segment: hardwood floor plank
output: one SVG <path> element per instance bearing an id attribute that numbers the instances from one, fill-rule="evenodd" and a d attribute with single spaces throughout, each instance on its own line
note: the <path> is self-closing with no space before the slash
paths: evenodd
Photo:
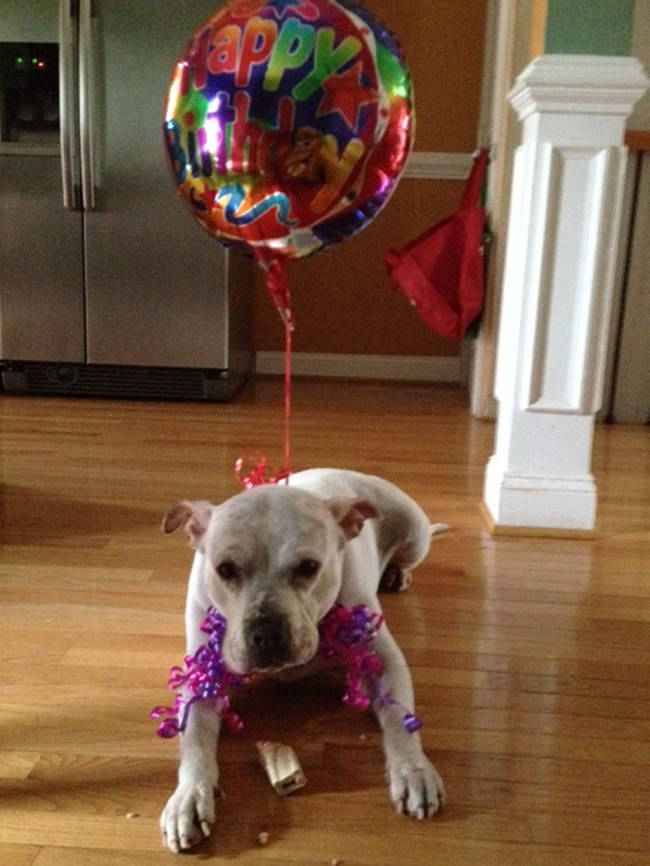
<path id="1" fill-rule="evenodd" d="M 464 843 L 459 840 L 452 844 L 443 844 L 435 847 L 435 863 L 441 866 L 456 866 L 460 863 L 475 866 L 557 866 L 568 863 L 574 866 L 645 866 L 645 856 L 588 849 L 582 857 L 571 848 L 546 848 L 534 845 L 520 845 L 515 848 L 497 843 Z M 376 845 L 367 853 L 349 843 L 338 845 L 319 844 L 315 851 L 310 848 L 297 849 L 292 838 L 283 840 L 282 849 L 277 851 L 277 841 L 272 838 L 266 849 L 255 848 L 251 841 L 249 849 L 236 854 L 236 862 L 245 866 L 260 866 L 265 863 L 292 864 L 296 866 L 327 866 L 337 859 L 342 866 L 395 866 L 394 854 Z M 43 848 L 34 866 L 158 866 L 179 861 L 172 854 L 139 852 L 135 855 L 104 850 L 79 850 Z M 416 859 L 407 861 L 414 866 L 425 866 L 432 863 L 430 850 L 424 855 L 415 854 Z M 332 855 L 331 847 L 340 852 L 337 857 Z M 342 858 L 343 848 L 349 855 Z"/>
<path id="2" fill-rule="evenodd" d="M 161 847 L 155 853 L 141 852 L 133 853 L 113 850 L 109 848 L 101 849 L 68 848 L 48 847 L 41 848 L 40 853 L 33 866 L 161 866 L 161 864 L 172 864 L 178 862 L 178 858 L 167 852 Z"/>
<path id="3" fill-rule="evenodd" d="M 575 848 L 594 847 L 604 850 L 648 852 L 650 848 L 650 827 L 647 818 L 637 815 L 630 816 L 618 814 L 614 816 L 601 813 L 597 822 L 588 816 L 569 815 L 540 811 L 529 816 L 535 841 L 543 840 L 545 844 L 571 845 Z"/>
<path id="4" fill-rule="evenodd" d="M 25 845 L 3 845 L 0 849 L 0 866 L 34 866 L 36 859 L 41 851 L 40 847 Z"/>
<path id="5" fill-rule="evenodd" d="M 66 847 L 107 848 L 119 851 L 154 851 L 160 846 L 157 822 L 152 819 L 127 820 L 125 816 L 98 815 L 88 814 L 80 815 L 68 812 L 29 810 L 30 823 L 26 826 L 24 811 L 7 808 L 2 811 L 2 821 L 0 825 L 0 844 L 25 844 L 29 838 L 31 845 Z"/>
<path id="6" fill-rule="evenodd" d="M 0 779 L 4 780 L 8 779 L 12 780 L 25 779 L 28 777 L 38 762 L 40 757 L 38 753 L 29 752 L 14 750 L 10 750 L 3 748 L 0 752 Z"/>

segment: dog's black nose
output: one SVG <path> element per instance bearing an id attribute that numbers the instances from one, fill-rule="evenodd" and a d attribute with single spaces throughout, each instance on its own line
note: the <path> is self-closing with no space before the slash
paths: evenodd
<path id="1" fill-rule="evenodd" d="M 252 668 L 267 668 L 274 667 L 284 664 L 290 660 L 290 645 L 288 624 L 283 618 L 276 616 L 263 615 L 252 621 L 248 627 L 246 638 L 250 660 Z"/>

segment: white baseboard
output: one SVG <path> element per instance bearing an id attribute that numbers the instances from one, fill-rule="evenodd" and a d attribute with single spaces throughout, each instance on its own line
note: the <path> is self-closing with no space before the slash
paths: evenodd
<path id="1" fill-rule="evenodd" d="M 414 151 L 410 155 L 404 171 L 404 177 L 409 178 L 438 180 L 466 180 L 472 166 L 472 153 Z"/>
<path id="2" fill-rule="evenodd" d="M 292 353 L 292 373 L 299 376 L 362 379 L 373 379 L 456 383 L 460 381 L 460 358 L 440 356 L 424 357 L 414 356 L 353 355 L 312 353 Z M 281 375 L 284 371 L 284 352 L 258 351 L 256 355 L 256 371 L 260 374 Z"/>

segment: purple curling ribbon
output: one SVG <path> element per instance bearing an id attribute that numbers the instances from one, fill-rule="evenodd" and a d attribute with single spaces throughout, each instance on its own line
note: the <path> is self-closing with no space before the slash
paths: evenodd
<path id="1" fill-rule="evenodd" d="M 337 659 L 346 669 L 346 691 L 341 699 L 345 704 L 360 711 L 367 710 L 374 698 L 379 708 L 402 705 L 383 691 L 381 681 L 383 666 L 380 656 L 369 647 L 383 623 L 383 615 L 373 612 L 365 605 L 350 607 L 336 604 L 319 624 L 320 640 L 319 655 L 324 660 Z M 405 713 L 401 722 L 408 733 L 415 733 L 423 724 L 415 714 L 402 707 Z"/>
<path id="2" fill-rule="evenodd" d="M 397 705 L 404 710 L 402 724 L 407 732 L 414 733 L 423 725 L 419 718 L 382 690 L 381 681 L 383 666 L 380 656 L 370 648 L 383 622 L 383 615 L 373 612 L 365 605 L 350 607 L 336 604 L 319 624 L 320 643 L 318 654 L 323 661 L 338 661 L 346 670 L 346 690 L 342 698 L 344 704 L 360 711 L 368 709 L 374 699 L 379 709 Z M 186 656 L 183 668 L 176 666 L 171 668 L 167 687 L 177 693 L 172 707 L 161 706 L 154 708 L 149 717 L 156 720 L 165 717 L 158 727 L 157 734 L 164 739 L 172 738 L 185 730 L 191 704 L 201 700 L 214 700 L 216 713 L 236 732 L 244 727 L 241 718 L 230 709 L 229 691 L 251 682 L 252 676 L 235 674 L 228 670 L 222 655 L 222 646 L 227 624 L 225 617 L 213 607 L 199 627 L 209 638 L 194 654 Z"/>
<path id="3" fill-rule="evenodd" d="M 239 716 L 230 709 L 229 690 L 245 684 L 250 681 L 250 677 L 233 673 L 227 669 L 222 654 L 222 644 L 226 628 L 226 618 L 212 607 L 199 628 L 208 635 L 208 641 L 199 648 L 194 655 L 188 655 L 185 659 L 183 668 L 176 666 L 171 668 L 168 683 L 168 688 L 177 692 L 173 707 L 155 707 L 149 717 L 155 720 L 167 716 L 158 727 L 157 734 L 163 738 L 172 738 L 185 730 L 191 704 L 201 700 L 216 700 L 216 712 L 234 731 L 241 730 L 243 724 Z"/>

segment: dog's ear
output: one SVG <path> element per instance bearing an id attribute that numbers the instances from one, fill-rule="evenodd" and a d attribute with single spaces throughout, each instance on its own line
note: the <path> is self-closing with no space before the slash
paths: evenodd
<path id="1" fill-rule="evenodd" d="M 372 504 L 365 500 L 336 497 L 328 501 L 328 505 L 336 521 L 341 528 L 347 540 L 354 538 L 361 532 L 365 519 L 377 517 L 378 513 Z"/>
<path id="2" fill-rule="evenodd" d="M 163 518 L 162 529 L 165 534 L 172 533 L 182 525 L 192 547 L 197 548 L 208 526 L 213 506 L 207 501 L 183 501 L 172 504 Z"/>

